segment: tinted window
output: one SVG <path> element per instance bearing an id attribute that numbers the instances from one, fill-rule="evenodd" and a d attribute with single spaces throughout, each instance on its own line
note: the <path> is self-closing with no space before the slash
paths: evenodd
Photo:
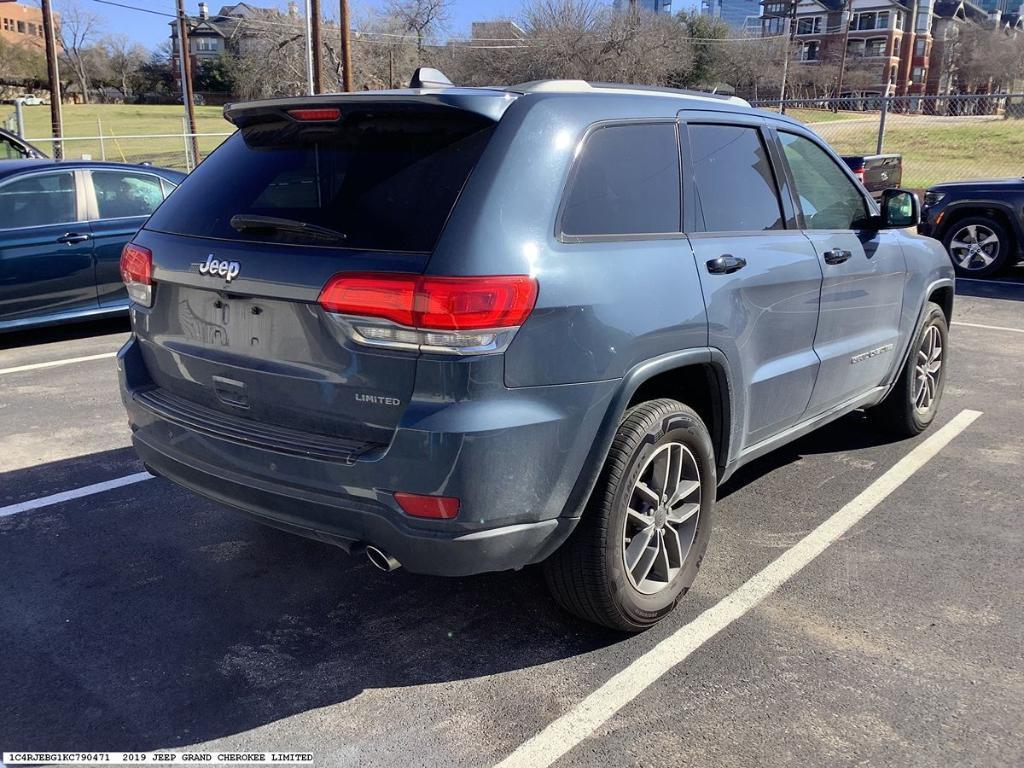
<path id="1" fill-rule="evenodd" d="M 693 167 L 707 231 L 752 231 L 780 229 L 784 226 L 773 174 L 765 147 L 758 130 L 744 126 L 710 125 L 690 125 L 689 134 L 693 156 Z"/>
<path id="2" fill-rule="evenodd" d="M 343 247 L 389 250 L 431 251 L 471 171 L 478 160 L 493 129 L 493 122 L 472 114 L 425 111 L 389 113 L 376 104 L 376 109 L 349 110 L 337 124 L 305 124 L 279 120 L 244 127 L 201 163 L 147 223 L 148 228 L 184 235 L 322 245 L 334 245 L 330 240 L 310 240 L 310 235 L 279 229 L 234 229 L 230 222 L 235 215 L 291 219 L 344 233 Z"/>
<path id="3" fill-rule="evenodd" d="M 812 141 L 794 134 L 780 132 L 779 136 L 793 177 L 807 229 L 844 230 L 852 229 L 854 222 L 866 216 L 868 212 L 864 198 L 857 186 L 840 168 L 830 155 Z"/>
<path id="4" fill-rule="evenodd" d="M 150 215 L 162 201 L 164 196 L 159 178 L 152 175 L 118 171 L 93 171 L 92 178 L 97 202 L 99 218 L 103 219 Z"/>
<path id="5" fill-rule="evenodd" d="M 72 172 L 33 175 L 7 183 L 0 187 L 0 227 L 4 228 L 48 225 L 76 221 L 75 188 Z"/>
<path id="6" fill-rule="evenodd" d="M 562 232 L 569 236 L 675 233 L 680 231 L 680 184 L 678 143 L 674 123 L 610 126 L 597 129 L 587 138 L 568 190 L 562 217 Z"/>
<path id="7" fill-rule="evenodd" d="M 0 159 L 18 159 L 26 156 L 23 150 L 11 140 L 4 136 L 0 136 Z"/>

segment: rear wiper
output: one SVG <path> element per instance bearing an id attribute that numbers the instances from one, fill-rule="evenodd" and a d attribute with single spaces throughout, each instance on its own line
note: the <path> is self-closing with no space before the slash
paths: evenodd
<path id="1" fill-rule="evenodd" d="M 240 232 L 247 230 L 275 230 L 308 235 L 313 237 L 338 241 L 346 240 L 348 236 L 344 233 L 325 227 L 298 220 L 258 215 L 236 214 L 230 220 L 230 226 Z"/>

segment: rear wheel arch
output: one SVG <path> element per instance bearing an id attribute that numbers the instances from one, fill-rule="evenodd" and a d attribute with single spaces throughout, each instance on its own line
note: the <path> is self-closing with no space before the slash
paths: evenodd
<path id="1" fill-rule="evenodd" d="M 711 434 L 716 466 L 720 478 L 729 459 L 732 414 L 739 411 L 733 405 L 734 391 L 726 359 L 721 351 L 710 348 L 699 348 L 670 353 L 639 363 L 629 370 L 620 382 L 618 391 L 611 401 L 583 468 L 563 508 L 562 517 L 579 517 L 588 503 L 610 452 L 615 435 L 626 412 L 639 402 L 666 397 L 690 404 L 685 392 L 659 394 L 664 386 L 672 392 L 671 385 L 681 376 L 703 381 L 713 416 L 711 422 L 706 425 Z M 703 421 L 707 414 L 697 411 Z"/>
<path id="2" fill-rule="evenodd" d="M 623 411 L 640 403 L 664 398 L 676 400 L 692 408 L 701 418 L 711 435 L 715 454 L 715 462 L 720 475 L 728 462 L 729 439 L 732 410 L 728 372 L 723 359 L 717 361 L 713 355 L 709 362 L 687 364 L 654 373 L 636 384 Z"/>

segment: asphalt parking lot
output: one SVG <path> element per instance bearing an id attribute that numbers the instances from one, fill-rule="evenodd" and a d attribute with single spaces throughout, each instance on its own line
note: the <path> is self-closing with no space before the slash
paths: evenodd
<path id="1" fill-rule="evenodd" d="M 0 750 L 247 749 L 313 752 L 318 765 L 482 766 L 525 755 L 517 764 L 571 766 L 707 766 L 792 765 L 1019 766 L 1024 764 L 1024 396 L 1024 278 L 994 283 L 961 282 L 952 332 L 952 366 L 938 423 L 919 439 L 892 443 L 857 413 L 745 468 L 721 489 L 711 548 L 693 590 L 666 623 L 636 638 L 598 630 L 563 613 L 550 601 L 537 570 L 452 580 L 380 573 L 361 558 L 259 526 L 157 478 L 110 486 L 143 470 L 131 450 L 112 357 L 128 334 L 125 322 L 97 324 L 0 338 Z M 746 610 L 737 609 L 736 591 L 836 514 L 859 504 L 864 516 Z M 704 611 L 733 611 L 731 620 L 634 691 L 621 681 L 693 638 Z M 864 512 L 863 491 L 883 486 L 895 466 L 905 474 Z M 917 467 L 918 447 L 951 425 L 935 455 Z M 88 495 L 47 497 L 105 482 Z M 539 752 L 515 752 L 540 732 Z"/>

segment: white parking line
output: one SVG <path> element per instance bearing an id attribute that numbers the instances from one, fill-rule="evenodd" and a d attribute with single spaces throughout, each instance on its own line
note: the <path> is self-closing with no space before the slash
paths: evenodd
<path id="1" fill-rule="evenodd" d="M 154 476 L 145 471 L 130 475 L 31 500 L 26 501 L 0 508 L 0 518 L 6 517 L 20 513 L 103 492 L 153 478 Z"/>
<path id="2" fill-rule="evenodd" d="M 971 323 L 959 321 L 955 321 L 951 324 L 954 326 L 963 326 L 991 330 L 1011 332 L 1024 333 L 1024 329 L 980 324 Z"/>
<path id="3" fill-rule="evenodd" d="M 803 539 L 732 593 L 631 663 L 570 710 L 523 744 L 498 764 L 495 768 L 542 768 L 549 766 L 594 732 L 653 683 L 722 630 L 754 608 L 846 533 L 981 415 L 979 411 L 963 410 L 943 427 L 912 450 L 850 502 L 826 520 Z"/>
<path id="4" fill-rule="evenodd" d="M 105 353 L 40 363 L 30 364 L 8 368 L 0 369 L 0 375 L 61 366 L 102 359 L 112 358 L 116 356 L 116 352 Z"/>

